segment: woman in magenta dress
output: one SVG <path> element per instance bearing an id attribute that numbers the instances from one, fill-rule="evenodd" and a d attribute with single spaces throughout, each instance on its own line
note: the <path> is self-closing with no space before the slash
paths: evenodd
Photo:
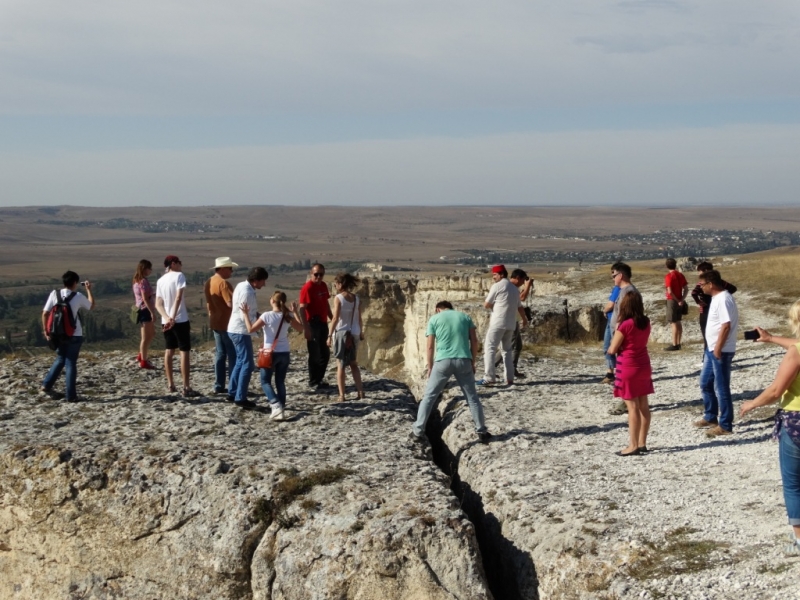
<path id="1" fill-rule="evenodd" d="M 628 410 L 630 439 L 629 445 L 616 454 L 622 456 L 633 456 L 648 452 L 646 442 L 651 418 L 647 395 L 654 392 L 651 366 L 647 346 L 651 328 L 649 319 L 645 316 L 642 298 L 640 292 L 630 292 L 623 299 L 620 305 L 618 325 L 607 353 L 617 355 L 614 389 L 614 397 L 624 400 Z"/>

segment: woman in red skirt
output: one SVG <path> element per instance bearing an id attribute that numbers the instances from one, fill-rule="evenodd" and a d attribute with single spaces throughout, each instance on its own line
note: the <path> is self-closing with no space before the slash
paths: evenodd
<path id="1" fill-rule="evenodd" d="M 620 305 L 618 325 L 607 353 L 617 355 L 614 389 L 614 397 L 624 400 L 628 410 L 630 442 L 628 446 L 616 454 L 620 456 L 633 456 L 648 452 L 646 442 L 651 418 L 647 395 L 654 392 L 651 366 L 647 346 L 651 329 L 649 318 L 645 316 L 641 293 L 637 292 L 629 292 L 623 299 Z"/>

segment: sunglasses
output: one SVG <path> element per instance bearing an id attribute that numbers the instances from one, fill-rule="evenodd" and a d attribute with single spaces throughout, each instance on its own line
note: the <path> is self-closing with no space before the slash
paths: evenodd
<path id="1" fill-rule="evenodd" d="M 322 277 L 324 276 L 324 272 L 312 272 L 312 277 Z"/>

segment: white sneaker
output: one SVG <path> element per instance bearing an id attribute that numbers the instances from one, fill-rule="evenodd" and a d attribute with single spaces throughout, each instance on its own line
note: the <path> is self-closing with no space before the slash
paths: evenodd
<path id="1" fill-rule="evenodd" d="M 279 405 L 271 405 L 271 412 L 270 419 L 276 421 L 284 421 L 284 409 Z"/>

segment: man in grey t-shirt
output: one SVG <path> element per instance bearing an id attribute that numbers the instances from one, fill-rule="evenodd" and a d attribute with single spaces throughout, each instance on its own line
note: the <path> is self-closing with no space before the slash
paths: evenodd
<path id="1" fill-rule="evenodd" d="M 614 284 L 620 287 L 620 291 L 615 302 L 611 320 L 612 336 L 618 324 L 619 308 L 624 297 L 629 293 L 637 289 L 631 282 L 631 278 L 632 272 L 630 266 L 621 262 L 617 262 L 612 267 L 612 277 Z"/>
<path id="2" fill-rule="evenodd" d="M 629 265 L 622 262 L 617 262 L 611 267 L 613 283 L 621 288 L 614 305 L 611 321 L 611 331 L 613 336 L 618 324 L 619 312 L 622 300 L 630 292 L 637 291 L 635 286 L 631 282 L 632 271 Z M 619 401 L 609 412 L 614 415 L 628 414 L 628 411 L 624 401 Z"/>

